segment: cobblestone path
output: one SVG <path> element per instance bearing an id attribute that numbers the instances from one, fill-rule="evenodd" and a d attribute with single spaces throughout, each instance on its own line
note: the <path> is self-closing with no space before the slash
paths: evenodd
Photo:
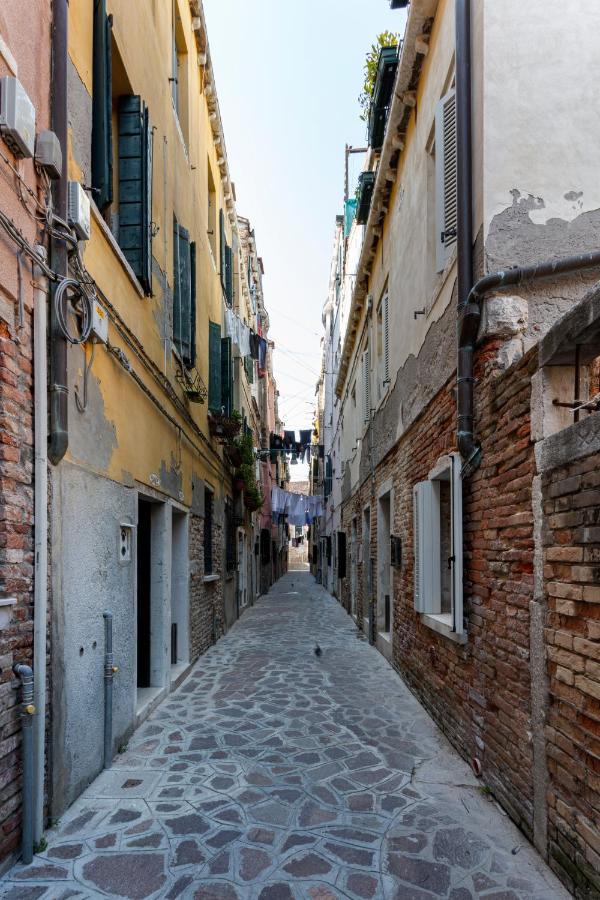
<path id="1" fill-rule="evenodd" d="M 487 898 L 491 900 L 548 900 L 568 897 L 537 854 L 480 786 L 385 660 L 359 637 L 351 619 L 306 573 L 290 573 L 198 662 L 187 680 L 133 736 L 126 751 L 90 787 L 48 837 L 48 848 L 30 867 L 15 867 L 2 884 L 2 896 L 10 898 L 128 897 L 272 900 L 354 898 L 394 898 L 415 900 Z M 323 649 L 320 658 L 314 654 L 316 641 Z"/>

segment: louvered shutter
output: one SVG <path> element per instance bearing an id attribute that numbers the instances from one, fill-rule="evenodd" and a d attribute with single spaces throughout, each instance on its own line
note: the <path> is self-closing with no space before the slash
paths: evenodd
<path id="1" fill-rule="evenodd" d="M 92 110 L 92 186 L 94 190 L 94 199 L 100 210 L 104 211 L 113 199 L 112 101 L 112 16 L 106 16 L 106 0 L 94 0 L 93 23 L 93 87 Z"/>
<path id="2" fill-rule="evenodd" d="M 383 326 L 383 362 L 384 388 L 385 390 L 388 386 L 390 379 L 389 341 L 389 298 L 387 294 L 383 300 L 382 314 Z"/>
<path id="3" fill-rule="evenodd" d="M 190 366 L 192 353 L 191 346 L 191 258 L 189 232 L 182 226 L 178 224 L 178 237 L 179 251 L 178 255 L 179 269 L 179 334 L 178 349 L 185 364 Z"/>
<path id="4" fill-rule="evenodd" d="M 221 332 L 221 328 L 219 324 L 213 322 L 209 322 L 209 376 L 208 380 L 209 384 L 208 399 L 209 411 L 216 412 L 221 412 Z"/>
<path id="5" fill-rule="evenodd" d="M 226 244 L 225 251 L 225 292 L 228 303 L 232 306 L 233 300 L 233 257 L 232 248 Z"/>
<path id="6" fill-rule="evenodd" d="M 225 219 L 223 210 L 219 210 L 220 242 L 220 277 L 223 290 L 226 291 L 226 248 L 225 223 Z"/>
<path id="7" fill-rule="evenodd" d="M 453 628 L 456 633 L 462 634 L 464 630 L 463 617 L 463 521 L 462 498 L 462 479 L 461 475 L 462 461 L 460 454 L 456 453 L 452 455 L 452 541 L 453 567 L 452 592 Z"/>
<path id="8" fill-rule="evenodd" d="M 192 367 L 196 365 L 196 328 L 197 314 L 196 305 L 197 301 L 196 288 L 196 242 L 190 242 L 190 270 L 191 292 L 190 325 L 190 347 L 189 366 Z"/>
<path id="9" fill-rule="evenodd" d="M 363 352 L 362 360 L 363 376 L 363 418 L 365 423 L 369 421 L 370 417 L 370 355 L 368 349 Z"/>
<path id="10" fill-rule="evenodd" d="M 440 544 L 439 523 L 436 528 L 435 504 L 439 502 L 439 492 L 437 483 L 427 480 L 414 485 L 413 497 L 414 587 L 414 607 L 419 612 L 432 614 L 439 611 L 440 593 Z"/>
<path id="11" fill-rule="evenodd" d="M 232 379 L 232 342 L 230 337 L 221 338 L 221 408 L 226 416 L 230 416 L 232 412 L 232 390 L 233 386 Z"/>
<path id="12" fill-rule="evenodd" d="M 457 240 L 456 230 L 457 226 L 457 158 L 456 135 L 456 92 L 452 90 L 438 102 L 435 120 L 436 203 L 436 259 L 438 272 L 443 271 Z"/>
<path id="13" fill-rule="evenodd" d="M 147 110 L 139 95 L 127 95 L 119 98 L 119 244 L 133 271 L 147 294 L 151 289 L 151 170 L 152 166 L 151 133 Z"/>

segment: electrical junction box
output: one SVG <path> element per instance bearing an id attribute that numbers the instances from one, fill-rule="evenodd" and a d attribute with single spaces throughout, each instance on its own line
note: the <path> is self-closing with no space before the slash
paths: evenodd
<path id="1" fill-rule="evenodd" d="M 100 342 L 106 344 L 108 340 L 108 316 L 106 311 L 95 298 L 92 305 L 92 322 L 90 335 Z"/>
<path id="2" fill-rule="evenodd" d="M 18 78 L 10 76 L 3 76 L 0 80 L 0 132 L 5 142 L 16 156 L 30 158 L 34 156 L 35 142 L 35 128 L 36 114 L 34 106 Z"/>
<path id="3" fill-rule="evenodd" d="M 68 211 L 69 223 L 80 240 L 89 240 L 91 234 L 90 223 L 90 201 L 81 184 L 77 182 L 68 182 Z"/>
<path id="4" fill-rule="evenodd" d="M 56 180 L 61 177 L 62 167 L 62 153 L 60 143 L 55 133 L 49 130 L 45 130 L 38 133 L 35 144 L 35 163 L 46 172 L 49 178 Z"/>

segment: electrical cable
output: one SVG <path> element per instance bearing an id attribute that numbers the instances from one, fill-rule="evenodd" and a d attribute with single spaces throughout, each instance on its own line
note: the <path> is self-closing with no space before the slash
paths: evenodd
<path id="1" fill-rule="evenodd" d="M 93 340 L 89 363 L 84 367 L 83 386 L 83 399 L 80 400 L 78 388 L 79 387 L 75 386 L 75 400 L 77 408 L 80 413 L 84 413 L 87 407 L 88 399 L 88 383 L 90 371 L 94 360 L 96 341 Z M 84 355 L 85 357 L 85 348 L 83 348 Z"/>
<path id="2" fill-rule="evenodd" d="M 66 340 L 73 345 L 78 345 L 86 342 L 89 338 L 92 326 L 93 304 L 92 299 L 78 280 L 71 278 L 64 278 L 60 282 L 55 292 L 54 299 L 54 306 L 57 323 Z M 79 335 L 72 334 L 67 323 L 65 307 L 70 298 L 73 307 L 79 313 L 81 320 Z M 73 297 L 68 298 L 68 290 L 74 290 L 76 301 Z M 77 307 L 76 299 L 80 306 Z"/>

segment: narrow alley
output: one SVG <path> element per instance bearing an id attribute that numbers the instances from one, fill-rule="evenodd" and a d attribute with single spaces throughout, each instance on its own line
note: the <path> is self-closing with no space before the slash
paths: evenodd
<path id="1" fill-rule="evenodd" d="M 1 895 L 12 900 L 77 897 L 194 898 L 198 900 L 380 898 L 423 900 L 433 897 L 546 900 L 568 896 L 545 864 L 471 773 L 383 657 L 370 647 L 339 604 L 306 572 L 289 572 L 197 663 L 185 683 L 138 729 L 110 769 L 99 776 L 48 835 L 48 847 L 31 866 L 12 869 Z"/>

